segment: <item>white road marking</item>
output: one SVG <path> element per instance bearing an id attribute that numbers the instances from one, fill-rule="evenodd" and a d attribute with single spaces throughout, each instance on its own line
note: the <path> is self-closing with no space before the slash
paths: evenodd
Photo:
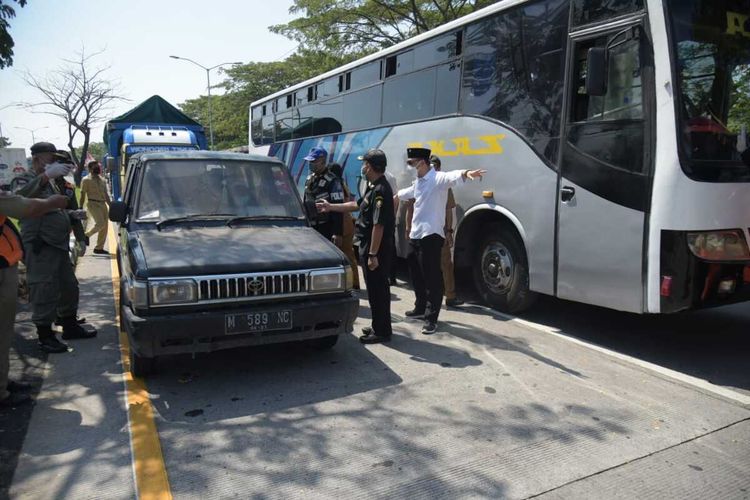
<path id="1" fill-rule="evenodd" d="M 490 313 L 541 332 L 604 354 L 630 364 L 638 366 L 666 377 L 716 395 L 750 407 L 750 396 L 711 383 L 703 379 L 689 375 L 646 361 L 608 349 L 599 345 L 581 340 L 562 333 L 559 329 L 536 323 L 503 313 L 485 306 L 471 303 L 470 307 L 480 308 Z"/>

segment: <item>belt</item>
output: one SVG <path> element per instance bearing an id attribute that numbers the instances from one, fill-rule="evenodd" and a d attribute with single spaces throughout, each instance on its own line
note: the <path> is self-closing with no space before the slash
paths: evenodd
<path id="1" fill-rule="evenodd" d="M 103 203 L 106 201 L 104 200 L 98 200 L 90 199 L 87 201 L 92 202 L 99 202 Z"/>

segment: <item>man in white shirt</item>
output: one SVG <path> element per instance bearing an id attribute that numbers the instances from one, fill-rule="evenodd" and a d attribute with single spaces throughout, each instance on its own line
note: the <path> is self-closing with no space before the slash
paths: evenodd
<path id="1" fill-rule="evenodd" d="M 482 177 L 486 170 L 463 170 L 447 172 L 436 172 L 431 166 L 429 161 L 431 150 L 424 148 L 407 148 L 407 164 L 417 170 L 417 180 L 410 186 L 400 190 L 395 198 L 397 204 L 399 199 L 406 201 L 414 199 L 413 217 L 409 237 L 411 246 L 418 264 L 417 269 L 412 274 L 414 291 L 416 296 L 414 309 L 406 312 L 407 317 L 424 318 L 423 334 L 435 333 L 443 296 L 443 279 L 441 269 L 441 254 L 445 239 L 444 229 L 445 221 L 445 211 L 448 195 L 448 189 L 460 181 L 471 180 Z"/>

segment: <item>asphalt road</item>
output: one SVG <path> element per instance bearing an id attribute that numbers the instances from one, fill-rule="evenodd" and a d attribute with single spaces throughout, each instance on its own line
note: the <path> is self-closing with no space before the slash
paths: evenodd
<path id="1" fill-rule="evenodd" d="M 146 380 L 171 491 L 175 498 L 524 498 L 748 498 L 750 486 L 750 406 L 742 402 L 750 391 L 747 363 L 750 310 L 747 304 L 671 317 L 642 317 L 544 298 L 520 320 L 472 305 L 442 312 L 439 334 L 427 337 L 419 333 L 420 324 L 403 318 L 414 297 L 406 287 L 393 288 L 394 341 L 387 345 L 361 346 L 354 334 L 343 336 L 333 351 L 319 352 L 295 344 L 163 359 L 158 373 Z M 85 257 L 79 269 L 85 299 L 82 313 L 100 325 L 98 339 L 77 342 L 69 355 L 50 357 L 11 489 L 13 497 L 132 498 L 134 493 L 127 434 L 140 438 L 127 419 L 107 259 Z M 369 308 L 363 298 L 356 330 L 368 324 Z M 711 386 L 733 392 L 734 400 L 711 390 Z M 677 377 L 649 369 L 651 365 L 667 368 Z M 697 379 L 711 382 L 697 387 Z"/>

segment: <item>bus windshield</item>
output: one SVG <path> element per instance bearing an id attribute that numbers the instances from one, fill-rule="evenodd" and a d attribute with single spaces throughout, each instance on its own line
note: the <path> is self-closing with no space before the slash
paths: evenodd
<path id="1" fill-rule="evenodd" d="M 676 57 L 678 81 L 678 113 L 683 168 L 689 176 L 697 180 L 716 182 L 750 181 L 750 84 L 750 0 L 669 0 L 674 48 Z"/>

